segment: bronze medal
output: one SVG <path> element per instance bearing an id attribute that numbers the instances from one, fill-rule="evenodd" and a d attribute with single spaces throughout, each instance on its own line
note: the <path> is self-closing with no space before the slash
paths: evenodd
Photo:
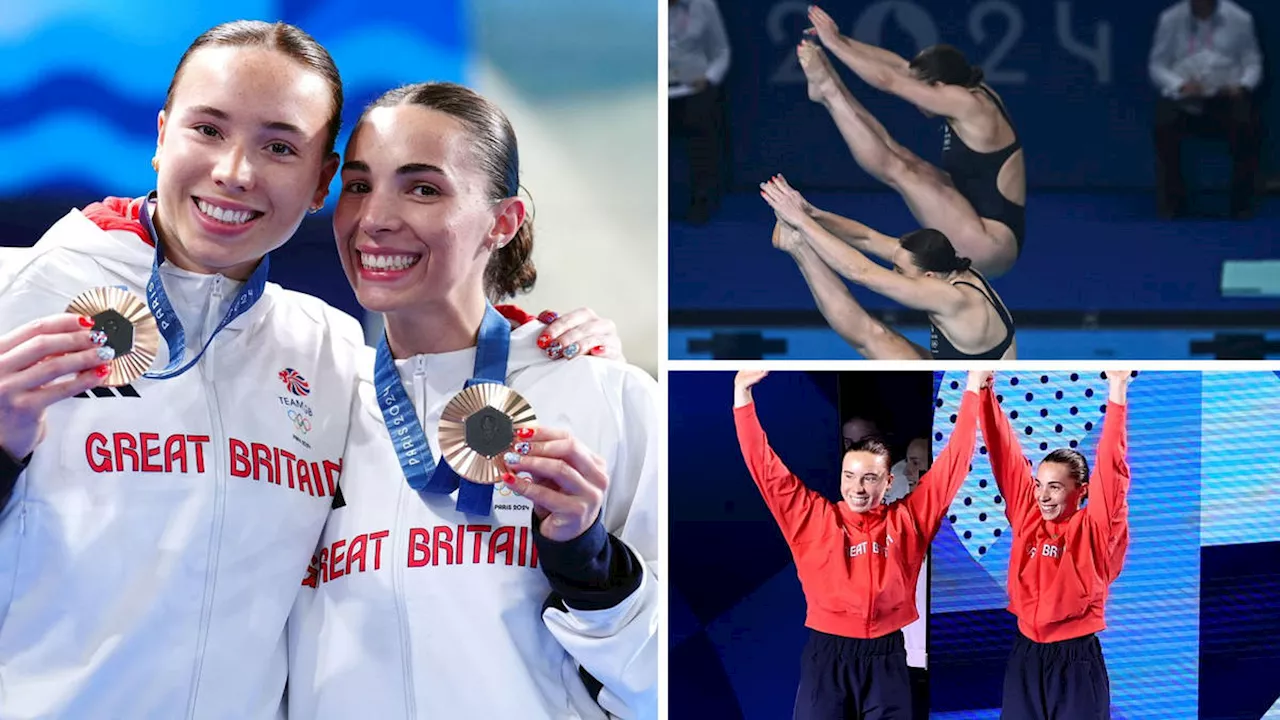
<path id="1" fill-rule="evenodd" d="M 126 290 L 114 287 L 99 287 L 81 294 L 70 303 L 65 311 L 93 319 L 95 324 L 92 330 L 103 332 L 107 338 L 106 345 L 115 350 L 115 358 L 107 363 L 110 372 L 101 385 L 113 387 L 127 385 L 142 376 L 151 366 L 157 356 L 161 337 L 155 320 L 144 301 L 136 295 Z"/>
<path id="2" fill-rule="evenodd" d="M 438 438 L 443 459 L 459 475 L 475 483 L 492 485 L 500 482 L 505 471 L 500 458 L 514 443 L 516 429 L 536 427 L 536 415 L 527 400 L 507 386 L 491 382 L 482 382 L 465 389 L 454 396 L 445 406 L 439 423 Z"/>

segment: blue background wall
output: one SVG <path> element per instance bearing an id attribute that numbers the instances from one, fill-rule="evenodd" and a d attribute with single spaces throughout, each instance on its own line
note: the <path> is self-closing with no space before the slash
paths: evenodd
<path id="1" fill-rule="evenodd" d="M 1147 59 L 1157 17 L 1171 0 L 1130 0 L 1120 3 L 1103 0 L 882 0 L 868 3 L 831 2 L 823 5 L 845 34 L 889 49 L 908 58 L 927 45 L 943 41 L 957 46 L 986 71 L 987 81 L 1003 96 L 1026 148 L 1028 186 L 1034 189 L 1146 188 L 1154 185 L 1154 156 L 1151 135 L 1155 94 L 1147 75 Z M 803 1 L 736 0 L 720 4 L 734 52 L 728 87 L 735 159 L 734 181 L 746 188 L 780 171 L 797 186 L 826 189 L 880 188 L 879 183 L 855 166 L 826 110 L 806 99 L 804 79 L 793 50 L 808 22 Z M 835 60 L 853 93 L 898 141 L 935 164 L 941 149 L 941 125 L 901 100 L 868 87 Z M 1265 49 L 1279 48 L 1265 58 L 1268 77 L 1280 73 L 1280 4 L 1245 0 L 1241 4 L 1253 13 Z M 1280 117 L 1280 97 L 1267 99 L 1269 117 Z M 1271 166 L 1276 165 L 1276 143 L 1267 150 Z"/>

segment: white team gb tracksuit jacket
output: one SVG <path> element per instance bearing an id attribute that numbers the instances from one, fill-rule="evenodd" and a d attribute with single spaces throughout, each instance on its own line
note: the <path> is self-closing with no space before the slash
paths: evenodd
<path id="1" fill-rule="evenodd" d="M 0 516 L 0 718 L 276 718 L 286 679 L 285 623 L 337 490 L 363 336 L 357 321 L 313 298 L 270 285 L 256 305 L 221 332 L 196 367 L 171 380 L 139 380 L 125 388 L 93 392 L 57 403 L 47 414 L 47 433 Z M 75 210 L 52 227 L 32 250 L 0 269 L 0 333 L 40 316 L 62 312 L 73 297 L 93 287 L 123 285 L 143 298 L 155 250 L 131 231 L 105 230 Z M 196 275 L 167 265 L 161 268 L 168 295 L 185 327 L 190 360 L 225 312 L 240 285 L 220 276 Z M 154 370 L 166 367 L 168 356 L 163 343 Z"/>
<path id="2" fill-rule="evenodd" d="M 639 587 L 613 608 L 585 611 L 543 606 L 551 590 L 534 551 L 531 504 L 502 485 L 496 487 L 491 517 L 467 516 L 455 510 L 456 496 L 421 495 L 407 485 L 375 398 L 372 353 L 366 360 L 346 453 L 343 487 L 346 506 L 332 511 L 311 571 L 315 588 L 304 587 L 290 622 L 289 714 L 302 718 L 580 718 L 657 717 L 658 548 L 659 416 L 656 382 L 634 367 L 589 356 L 551 362 L 535 346 L 534 339 L 544 326 L 530 322 L 512 333 L 507 384 L 529 400 L 542 426 L 571 429 L 575 437 L 606 460 L 610 482 L 602 515 L 604 528 L 629 546 L 645 567 Z M 396 361 L 435 457 L 440 458 L 436 432 L 443 407 L 472 374 L 475 348 Z M 594 701 L 579 675 L 579 664 L 604 686 Z"/>

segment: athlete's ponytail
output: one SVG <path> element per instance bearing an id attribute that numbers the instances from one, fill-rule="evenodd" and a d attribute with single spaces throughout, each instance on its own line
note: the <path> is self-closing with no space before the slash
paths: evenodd
<path id="1" fill-rule="evenodd" d="M 971 66 L 963 52 L 953 46 L 945 44 L 938 44 L 926 48 L 910 61 L 909 66 L 917 78 L 928 83 L 938 83 L 968 87 L 975 87 L 982 82 L 984 75 L 981 67 Z"/>
<path id="2" fill-rule="evenodd" d="M 900 241 L 901 246 L 911 254 L 917 266 L 923 271 L 945 274 L 956 272 L 964 272 L 971 267 L 971 259 L 959 257 L 947 236 L 936 229 L 920 229 L 903 236 Z"/>

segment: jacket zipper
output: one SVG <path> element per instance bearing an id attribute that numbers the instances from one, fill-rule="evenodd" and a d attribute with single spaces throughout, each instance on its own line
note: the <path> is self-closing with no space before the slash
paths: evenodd
<path id="1" fill-rule="evenodd" d="M 403 675 L 405 691 L 406 717 L 417 717 L 414 678 L 412 667 L 412 647 L 404 579 L 408 556 L 408 531 L 406 499 L 409 491 L 406 480 L 401 476 L 398 497 L 397 517 L 399 526 L 397 530 L 404 545 L 401 552 L 404 562 L 393 561 L 393 579 L 398 615 L 398 624 L 401 643 Z M 426 389 L 425 385 L 426 357 L 414 357 L 414 392 L 419 402 L 411 404 L 411 410 L 416 413 L 416 406 L 426 407 Z"/>
<path id="2" fill-rule="evenodd" d="M 188 713 L 189 718 L 196 717 L 203 662 L 212 612 L 225 507 L 225 489 L 226 459 L 223 451 L 226 441 L 214 380 L 213 362 L 216 349 L 211 343 L 199 363 L 198 371 L 202 373 L 211 421 L 211 467 L 215 493 L 210 544 L 207 556 L 208 562 L 193 672 L 193 678 Z M 205 331 L 210 332 L 216 328 L 219 320 L 218 312 L 223 295 L 222 289 L 223 277 L 215 274 L 205 321 Z"/>
<path id="3" fill-rule="evenodd" d="M 872 564 L 875 558 L 873 539 L 872 541 L 873 533 L 867 532 L 865 541 L 867 545 L 865 556 L 866 576 L 867 609 L 866 620 L 866 634 L 868 638 L 872 637 L 871 629 L 873 620 L 874 604 L 876 594 L 873 586 L 873 579 Z"/>

